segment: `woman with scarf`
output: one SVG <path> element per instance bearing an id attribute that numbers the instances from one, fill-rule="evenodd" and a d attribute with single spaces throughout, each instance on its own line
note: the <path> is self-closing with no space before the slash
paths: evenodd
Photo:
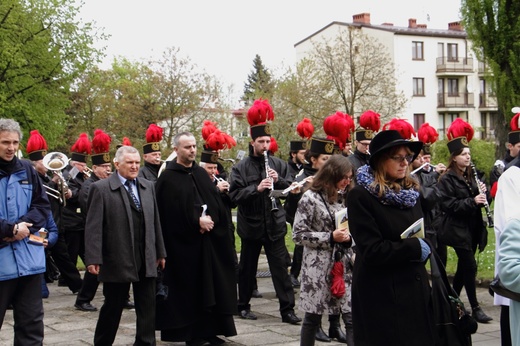
<path id="1" fill-rule="evenodd" d="M 339 316 L 341 312 L 346 328 L 346 343 L 350 346 L 354 345 L 353 340 L 350 293 L 351 277 L 350 260 L 352 252 L 350 248 L 353 242 L 347 227 L 336 227 L 335 214 L 345 208 L 342 194 L 351 182 L 353 173 L 352 165 L 347 158 L 340 155 L 332 155 L 319 170 L 315 176 L 309 189 L 304 193 L 299 202 L 293 225 L 293 239 L 296 244 L 304 247 L 301 273 L 300 308 L 305 314 L 302 325 L 300 346 L 314 345 L 316 333 L 320 326 L 322 314 L 327 314 L 337 316 L 335 326 L 339 327 Z M 333 296 L 331 289 L 331 283 L 333 279 L 331 272 L 336 260 L 341 263 L 341 280 L 346 288 L 341 296 Z"/>
<path id="2" fill-rule="evenodd" d="M 401 233 L 416 221 L 423 217 L 419 196 L 419 183 L 410 176 L 409 165 L 419 153 L 422 147 L 423 142 L 404 140 L 396 130 L 385 130 L 377 134 L 370 143 L 371 156 L 368 165 L 360 167 L 357 173 L 357 184 L 349 193 L 347 200 L 349 219 L 349 227 L 356 245 L 356 263 L 354 267 L 352 283 L 352 315 L 354 326 L 355 346 L 374 345 L 435 345 L 435 330 L 430 295 L 429 279 L 425 266 L 425 262 L 431 251 L 425 240 L 418 238 L 401 239 Z"/>

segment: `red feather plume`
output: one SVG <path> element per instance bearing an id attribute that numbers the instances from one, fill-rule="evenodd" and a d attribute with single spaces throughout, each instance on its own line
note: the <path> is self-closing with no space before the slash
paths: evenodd
<path id="1" fill-rule="evenodd" d="M 343 149 L 347 140 L 348 134 L 348 123 L 344 114 L 340 112 L 336 112 L 336 113 L 325 118 L 324 122 L 323 127 L 328 139 L 334 140 L 336 145 Z"/>
<path id="2" fill-rule="evenodd" d="M 466 137 L 468 142 L 470 142 L 474 135 L 474 130 L 471 125 L 467 122 L 460 118 L 456 118 L 452 123 L 448 129 L 447 134 L 448 139 L 451 140 L 455 138 L 463 136 Z"/>
<path id="3" fill-rule="evenodd" d="M 150 124 L 146 132 L 146 139 L 147 143 L 161 142 L 163 135 L 163 129 L 155 124 Z"/>
<path id="4" fill-rule="evenodd" d="M 248 122 L 250 126 L 258 125 L 259 124 L 274 120 L 274 112 L 271 106 L 267 100 L 259 99 L 254 101 L 253 105 L 249 109 L 247 115 Z"/>
<path id="5" fill-rule="evenodd" d="M 92 142 L 92 149 L 94 153 L 98 154 L 105 153 L 109 152 L 111 140 L 110 136 L 102 130 L 100 129 L 96 129 L 94 135 Z"/>
<path id="6" fill-rule="evenodd" d="M 314 127 L 312 124 L 311 120 L 307 118 L 303 118 L 303 120 L 298 123 L 296 127 L 297 132 L 302 139 L 310 139 L 312 136 L 314 132 Z"/>
<path id="7" fill-rule="evenodd" d="M 279 150 L 277 142 L 274 137 L 271 137 L 270 142 L 269 151 L 274 154 L 275 153 Z"/>
<path id="8" fill-rule="evenodd" d="M 30 136 L 27 143 L 26 148 L 27 153 L 31 153 L 35 151 L 42 150 L 47 150 L 48 148 L 45 138 L 40 134 L 38 130 L 33 130 L 30 132 Z"/>
<path id="9" fill-rule="evenodd" d="M 430 126 L 429 123 L 423 123 L 419 130 L 418 131 L 418 140 L 426 144 L 431 144 L 435 143 L 438 139 L 439 135 L 437 131 L 434 127 Z"/>
<path id="10" fill-rule="evenodd" d="M 216 132 L 217 128 L 216 123 L 212 122 L 208 120 L 206 120 L 203 122 L 203 126 L 201 131 L 202 137 L 204 141 L 207 141 L 208 138 L 215 130 Z"/>
<path id="11" fill-rule="evenodd" d="M 416 133 L 412 125 L 407 121 L 403 119 L 394 118 L 388 123 L 383 126 L 383 130 L 394 130 L 398 131 L 401 136 L 402 137 L 409 140 L 413 138 L 411 137 L 416 135 Z"/>
<path id="12" fill-rule="evenodd" d="M 379 131 L 379 130 L 381 126 L 380 119 L 380 115 L 371 110 L 367 110 L 360 116 L 359 121 L 360 126 L 368 130 L 371 130 L 375 132 Z"/>
<path id="13" fill-rule="evenodd" d="M 81 133 L 78 139 L 73 145 L 71 148 L 71 152 L 80 153 L 91 154 L 91 143 L 88 138 L 88 135 L 85 133 Z"/>
<path id="14" fill-rule="evenodd" d="M 517 113 L 511 120 L 510 124 L 511 128 L 512 131 L 516 131 L 520 130 L 520 113 Z"/>
<path id="15" fill-rule="evenodd" d="M 122 143 L 123 146 L 132 146 L 132 144 L 128 137 L 124 137 Z"/>
<path id="16" fill-rule="evenodd" d="M 346 113 L 343 113 L 346 121 L 347 133 L 347 140 L 349 141 L 351 140 L 351 136 L 355 129 L 355 125 L 354 121 L 351 116 Z"/>

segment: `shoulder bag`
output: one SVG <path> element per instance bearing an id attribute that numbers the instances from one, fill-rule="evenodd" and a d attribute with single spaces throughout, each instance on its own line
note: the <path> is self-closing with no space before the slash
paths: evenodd
<path id="1" fill-rule="evenodd" d="M 492 281 L 491 280 L 490 286 L 491 290 L 501 296 L 520 302 L 520 293 L 513 291 L 510 290 L 504 286 L 500 280 L 498 273 Z"/>

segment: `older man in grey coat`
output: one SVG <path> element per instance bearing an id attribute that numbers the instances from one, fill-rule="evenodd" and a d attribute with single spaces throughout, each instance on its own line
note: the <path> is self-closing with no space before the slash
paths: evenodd
<path id="1" fill-rule="evenodd" d="M 98 275 L 99 281 L 103 282 L 103 292 L 105 300 L 100 312 L 94 338 L 94 345 L 110 345 L 114 342 L 130 283 L 132 283 L 136 308 L 137 322 L 135 345 L 155 345 L 155 280 L 158 266 L 164 268 L 166 253 L 163 241 L 153 184 L 145 179 L 137 179 L 140 162 L 139 152 L 134 147 L 122 146 L 116 153 L 114 161 L 117 172 L 107 179 L 93 183 L 90 188 L 85 233 L 87 270 L 91 273 Z"/>

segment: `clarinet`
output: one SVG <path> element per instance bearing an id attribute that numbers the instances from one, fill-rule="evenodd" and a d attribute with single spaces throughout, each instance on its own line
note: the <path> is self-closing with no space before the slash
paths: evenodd
<path id="1" fill-rule="evenodd" d="M 487 196 L 484 205 L 485 210 L 488 222 L 488 227 L 494 227 L 494 223 L 487 199 Z M 470 164 L 473 171 L 474 177 L 480 194 L 485 194 L 482 190 L 480 185 L 480 181 L 478 177 L 477 172 L 475 165 L 471 162 Z"/>
<path id="2" fill-rule="evenodd" d="M 271 192 L 274 188 L 273 179 L 269 177 L 269 169 L 270 169 L 268 161 L 268 151 L 266 150 L 262 153 L 264 154 L 265 164 L 266 178 L 270 178 L 271 180 Z M 276 200 L 275 197 L 272 196 L 270 197 L 272 205 L 271 212 L 279 211 L 278 210 L 278 208 L 276 204 Z"/>

